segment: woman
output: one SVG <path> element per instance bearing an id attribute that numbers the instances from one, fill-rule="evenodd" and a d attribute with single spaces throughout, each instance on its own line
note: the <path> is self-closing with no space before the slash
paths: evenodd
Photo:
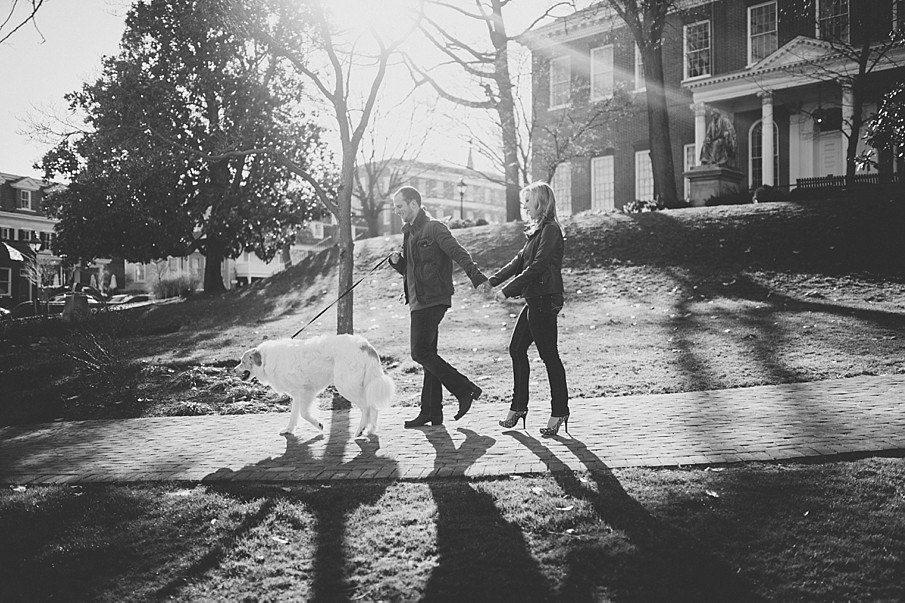
<path id="1" fill-rule="evenodd" d="M 530 365 L 527 352 L 533 342 L 546 368 L 551 392 L 551 414 L 546 427 L 540 430 L 543 436 L 555 436 L 563 425 L 566 431 L 569 415 L 568 398 L 565 371 L 558 352 L 557 316 L 563 306 L 563 283 L 561 271 L 564 249 L 563 229 L 557 220 L 555 198 L 552 188 L 544 182 L 534 182 L 521 190 L 522 207 L 530 223 L 526 229 L 527 240 L 523 248 L 512 260 L 488 279 L 493 288 L 511 278 L 510 282 L 495 293 L 498 300 L 521 296 L 526 304 L 521 311 L 514 326 L 509 346 L 513 366 L 514 386 L 511 406 L 506 419 L 499 422 L 502 427 L 511 428 L 521 419 L 524 428 L 528 410 Z"/>

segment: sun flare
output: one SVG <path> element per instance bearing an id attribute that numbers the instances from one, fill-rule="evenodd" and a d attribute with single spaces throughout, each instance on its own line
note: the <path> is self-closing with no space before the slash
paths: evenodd
<path id="1" fill-rule="evenodd" d="M 356 32 L 374 31 L 383 39 L 387 41 L 394 41 L 406 35 L 411 29 L 417 8 L 418 0 L 330 0 L 326 5 L 336 24 L 345 30 Z"/>

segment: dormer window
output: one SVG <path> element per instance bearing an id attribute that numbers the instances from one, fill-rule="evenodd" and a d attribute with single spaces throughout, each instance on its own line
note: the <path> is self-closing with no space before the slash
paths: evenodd
<path id="1" fill-rule="evenodd" d="M 26 190 L 19 190 L 17 200 L 17 208 L 32 211 L 32 191 Z"/>

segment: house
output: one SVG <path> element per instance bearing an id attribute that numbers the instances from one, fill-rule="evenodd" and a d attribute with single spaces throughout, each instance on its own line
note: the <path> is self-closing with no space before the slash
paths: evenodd
<path id="1" fill-rule="evenodd" d="M 905 22 L 905 0 L 809 0 L 795 3 L 784 0 L 679 0 L 667 18 L 662 51 L 673 160 L 678 194 L 694 204 L 704 204 L 709 188 L 695 188 L 702 173 L 702 152 L 707 156 L 709 124 L 726 122 L 736 145 L 724 173 L 737 178 L 737 188 L 752 190 L 764 184 L 790 190 L 802 179 L 845 174 L 847 140 L 854 120 L 869 118 L 889 85 L 905 79 L 905 49 L 899 40 L 873 55 L 870 71 L 858 82 L 865 101 L 860 115 L 854 115 L 853 75 L 858 66 L 845 51 L 860 47 L 859 40 L 868 39 L 876 50 Z M 588 153 L 571 157 L 557 168 L 551 183 L 566 214 L 590 209 L 611 210 L 633 200 L 654 200 L 654 187 L 651 167 L 643 67 L 633 36 L 607 3 L 600 3 L 531 32 L 524 40 L 532 53 L 533 89 L 538 121 L 554 125 L 566 111 L 585 111 L 621 90 L 635 97 L 636 117 L 608 124 Z M 885 156 L 889 171 L 905 173 L 905 166 Z M 531 168 L 535 175 L 545 173 L 535 158 Z"/>
<path id="2" fill-rule="evenodd" d="M 57 221 L 47 216 L 44 210 L 44 200 L 58 185 L 30 177 L 0 172 L 0 307 L 10 309 L 20 303 L 35 300 L 38 295 L 38 288 L 30 281 L 26 268 L 26 260 L 37 257 L 45 268 L 46 284 L 66 284 L 68 276 L 62 269 L 62 260 L 52 254 L 51 247 L 54 237 L 54 227 Z"/>
<path id="3" fill-rule="evenodd" d="M 401 232 L 402 222 L 393 210 L 392 195 L 402 185 L 413 186 L 422 193 L 422 206 L 436 219 L 472 221 L 482 220 L 488 223 L 505 222 L 506 215 L 505 200 L 505 186 L 501 178 L 493 179 L 471 167 L 472 162 L 469 154 L 468 167 L 461 168 L 421 161 L 397 159 L 388 160 L 375 169 L 372 164 L 356 166 L 357 177 L 363 182 L 376 175 L 377 181 L 375 198 L 370 201 L 371 207 L 380 209 L 377 216 L 377 235 L 394 234 Z M 362 210 L 362 199 L 354 195 L 352 201 L 357 232 L 361 229 L 367 230 L 367 223 Z"/>

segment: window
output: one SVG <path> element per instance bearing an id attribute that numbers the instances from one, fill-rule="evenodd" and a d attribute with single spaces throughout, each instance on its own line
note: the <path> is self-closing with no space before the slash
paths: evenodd
<path id="1" fill-rule="evenodd" d="M 550 65 L 550 108 L 565 106 L 570 102 L 570 56 L 563 56 L 551 60 Z"/>
<path id="2" fill-rule="evenodd" d="M 136 282 L 144 282 L 146 279 L 146 264 L 135 264 L 133 272 L 133 280 Z"/>
<path id="3" fill-rule="evenodd" d="M 0 240 L 14 240 L 14 229 L 9 227 L 0 227 Z"/>
<path id="4" fill-rule="evenodd" d="M 849 0 L 818 0 L 817 16 L 818 20 L 817 36 L 821 39 L 835 42 L 848 43 L 849 39 Z"/>
<path id="5" fill-rule="evenodd" d="M 777 49 L 777 9 L 776 2 L 769 3 L 748 7 L 748 28 L 749 32 L 748 47 L 748 64 L 753 64 L 766 57 Z"/>
<path id="6" fill-rule="evenodd" d="M 320 221 L 313 221 L 309 223 L 310 233 L 315 239 L 320 240 L 324 238 L 324 223 Z"/>
<path id="7" fill-rule="evenodd" d="M 556 170 L 550 184 L 553 189 L 556 200 L 558 215 L 571 215 L 572 211 L 571 204 L 571 164 L 567 162 L 559 165 Z"/>
<path id="8" fill-rule="evenodd" d="M 687 172 L 696 165 L 696 145 L 692 143 L 684 145 L 683 149 L 684 151 L 684 171 Z M 690 178 L 684 178 L 684 196 L 686 200 L 690 198 Z"/>
<path id="9" fill-rule="evenodd" d="M 18 190 L 18 203 L 17 205 L 18 209 L 32 210 L 32 195 L 31 191 L 25 190 Z"/>
<path id="10" fill-rule="evenodd" d="M 610 45 L 591 49 L 591 101 L 596 101 L 611 97 L 614 91 L 614 61 L 613 46 Z"/>
<path id="11" fill-rule="evenodd" d="M 750 150 L 749 167 L 749 178 L 751 187 L 757 187 L 763 184 L 763 156 L 762 133 L 762 121 L 758 121 L 751 129 L 749 135 L 749 146 Z M 774 174 L 774 184 L 779 174 L 778 129 L 775 123 L 773 124 Z"/>
<path id="12" fill-rule="evenodd" d="M 636 200 L 647 201 L 654 201 L 654 185 L 651 160 L 648 150 L 635 152 L 635 196 Z"/>
<path id="13" fill-rule="evenodd" d="M 0 267 L 0 297 L 11 297 L 11 288 L 12 270 L 9 268 L 4 268 Z"/>
<path id="14" fill-rule="evenodd" d="M 893 30 L 905 28 L 905 0 L 894 0 L 892 9 L 892 28 Z"/>
<path id="15" fill-rule="evenodd" d="M 634 88 L 636 92 L 646 90 L 646 84 L 643 66 L 643 58 L 639 47 L 635 44 L 634 51 Z"/>
<path id="16" fill-rule="evenodd" d="M 615 185 L 614 164 L 614 156 L 610 156 L 595 157 L 591 159 L 591 209 L 612 210 L 615 206 L 614 202 L 615 198 L 614 189 Z"/>
<path id="17" fill-rule="evenodd" d="M 684 75 L 685 79 L 707 76 L 711 74 L 710 31 L 710 21 L 705 21 L 684 26 L 685 71 Z"/>

